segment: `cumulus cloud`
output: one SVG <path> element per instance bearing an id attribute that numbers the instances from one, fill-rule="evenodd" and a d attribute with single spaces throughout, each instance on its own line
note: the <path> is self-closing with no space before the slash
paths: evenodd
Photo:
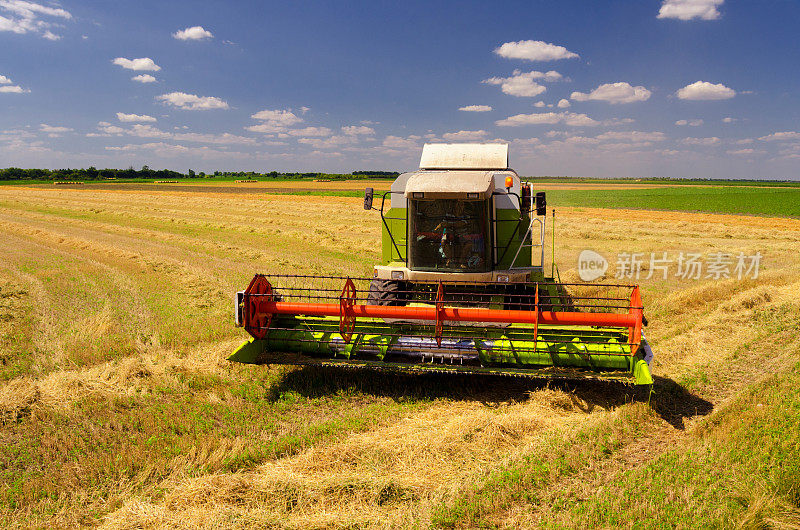
<path id="1" fill-rule="evenodd" d="M 487 112 L 492 110 L 492 107 L 487 105 L 470 105 L 461 107 L 457 110 L 468 112 Z"/>
<path id="2" fill-rule="evenodd" d="M 190 157 L 193 159 L 200 158 L 205 159 L 228 158 L 242 159 L 253 157 L 248 153 L 219 149 L 214 149 L 207 146 L 194 147 L 190 147 L 177 144 L 170 144 L 163 142 L 152 142 L 154 143 L 134 144 L 130 144 L 122 146 L 106 146 L 105 149 L 109 151 L 140 151 L 145 150 L 152 151 L 155 155 L 164 157 L 175 156 L 181 156 Z"/>
<path id="3" fill-rule="evenodd" d="M 580 114 L 568 112 L 547 112 L 545 113 L 519 114 L 495 122 L 497 126 L 508 126 L 513 127 L 518 126 L 544 124 L 562 124 L 570 126 L 593 126 L 601 123 L 584 114 Z"/>
<path id="4" fill-rule="evenodd" d="M 534 107 L 538 108 L 542 108 L 546 106 L 546 105 L 543 101 L 539 101 L 534 104 Z"/>
<path id="5" fill-rule="evenodd" d="M 764 141 L 779 141 L 796 140 L 800 140 L 800 132 L 788 131 L 784 131 L 782 132 L 776 132 L 765 136 L 759 137 L 759 140 Z"/>
<path id="6" fill-rule="evenodd" d="M 119 57 L 112 60 L 113 64 L 120 66 L 126 69 L 137 71 L 158 71 L 162 68 L 156 64 L 152 59 L 147 57 L 143 58 L 130 59 Z"/>
<path id="7" fill-rule="evenodd" d="M 245 127 L 245 129 L 253 132 L 266 133 L 284 133 L 291 126 L 303 122 L 303 119 L 299 117 L 289 109 L 281 110 L 282 109 L 272 110 L 266 109 L 251 115 L 251 118 L 265 122 L 261 124 Z"/>
<path id="8" fill-rule="evenodd" d="M 185 132 L 171 132 L 162 130 L 148 123 L 136 123 L 127 129 L 112 125 L 107 122 L 98 122 L 98 129 L 100 134 L 90 134 L 86 136 L 118 136 L 127 135 L 140 138 L 145 138 L 166 139 L 176 141 L 210 144 L 221 144 L 219 145 L 231 144 L 252 145 L 256 144 L 256 139 L 242 136 L 234 135 L 230 133 L 212 134 Z M 133 119 L 121 121 L 133 122 Z"/>
<path id="9" fill-rule="evenodd" d="M 299 138 L 298 143 L 309 145 L 317 149 L 331 149 L 340 147 L 344 145 L 350 144 L 357 141 L 351 136 L 338 135 L 340 136 L 331 136 L 327 138 Z"/>
<path id="10" fill-rule="evenodd" d="M 46 124 L 42 123 L 40 126 L 40 131 L 47 134 L 51 137 L 57 137 L 64 133 L 68 132 L 72 132 L 74 129 L 68 127 L 58 126 L 53 126 Z"/>
<path id="11" fill-rule="evenodd" d="M 471 130 L 461 130 L 461 131 L 443 134 L 442 137 L 444 140 L 461 142 L 482 140 L 488 135 L 487 131 L 483 130 L 469 131 Z"/>
<path id="12" fill-rule="evenodd" d="M 571 106 L 570 102 L 566 99 L 562 99 L 558 102 L 557 107 L 560 108 L 568 108 Z"/>
<path id="13" fill-rule="evenodd" d="M 228 103 L 217 97 L 199 96 L 193 94 L 189 94 L 181 92 L 173 92 L 168 94 L 164 94 L 156 97 L 156 99 L 162 101 L 167 104 L 186 110 L 201 110 L 224 109 L 229 109 Z"/>
<path id="14" fill-rule="evenodd" d="M 545 87 L 534 80 L 540 80 L 548 82 L 562 80 L 562 75 L 555 71 L 541 72 L 537 71 L 523 72 L 519 70 L 515 70 L 510 77 L 494 77 L 484 80 L 483 83 L 493 85 L 499 85 L 503 93 L 519 97 L 534 97 L 546 91 Z"/>
<path id="15" fill-rule="evenodd" d="M 611 131 L 600 134 L 596 138 L 603 141 L 623 141 L 639 143 L 646 142 L 657 142 L 666 140 L 666 135 L 662 132 L 654 131 L 650 132 L 636 131 Z"/>
<path id="16" fill-rule="evenodd" d="M 728 124 L 734 123 L 739 120 L 736 118 L 730 117 L 726 117 L 722 119 L 722 122 Z"/>
<path id="17" fill-rule="evenodd" d="M 651 92 L 643 86 L 632 86 L 626 82 L 618 82 L 600 85 L 589 93 L 573 92 L 570 97 L 576 101 L 604 101 L 613 104 L 630 103 L 644 101 L 650 98 Z"/>
<path id="18" fill-rule="evenodd" d="M 514 42 L 506 42 L 493 51 L 499 56 L 511 59 L 519 59 L 533 61 L 548 61 L 565 59 L 578 58 L 579 55 L 568 50 L 562 46 L 556 45 L 542 41 L 526 40 Z"/>
<path id="19" fill-rule="evenodd" d="M 4 85 L 0 87 L 0 94 L 23 94 L 31 91 L 25 89 L 18 85 Z"/>
<path id="20" fill-rule="evenodd" d="M 721 142 L 720 138 L 716 137 L 696 138 L 688 137 L 681 140 L 681 143 L 688 145 L 703 146 L 707 146 L 716 145 Z"/>
<path id="21" fill-rule="evenodd" d="M 733 98 L 736 94 L 734 90 L 722 84 L 713 84 L 709 82 L 701 81 L 697 81 L 678 90 L 676 94 L 679 99 L 688 100 L 721 100 Z"/>
<path id="22" fill-rule="evenodd" d="M 365 126 L 345 126 L 340 128 L 344 134 L 352 136 L 357 135 L 374 135 L 375 131 L 373 128 Z"/>
<path id="23" fill-rule="evenodd" d="M 729 150 L 725 152 L 728 154 L 733 155 L 744 156 L 751 155 L 759 153 L 760 152 L 756 150 L 751 148 L 742 148 L 744 149 L 733 150 Z"/>
<path id="24" fill-rule="evenodd" d="M 173 38 L 180 40 L 200 40 L 213 38 L 213 34 L 201 26 L 193 26 L 173 33 Z"/>
<path id="25" fill-rule="evenodd" d="M 704 119 L 692 119 L 688 120 L 686 119 L 676 120 L 675 125 L 680 126 L 694 126 L 692 127 L 700 126 L 704 123 Z"/>
<path id="26" fill-rule="evenodd" d="M 0 86 L 0 93 L 26 93 L 31 91 L 24 89 L 18 85 L 14 85 L 8 84 L 12 82 L 8 78 L 4 76 L 0 76 L 5 80 Z"/>
<path id="27" fill-rule="evenodd" d="M 264 121 L 276 123 L 285 126 L 290 126 L 301 122 L 304 120 L 297 116 L 290 110 L 263 110 L 251 115 L 251 118 Z"/>
<path id="28" fill-rule="evenodd" d="M 667 19 L 690 20 L 694 19 L 709 20 L 715 20 L 720 17 L 720 13 L 717 8 L 723 4 L 724 0 L 664 0 L 657 16 L 660 19 Z"/>
<path id="29" fill-rule="evenodd" d="M 303 128 L 286 131 L 288 132 L 286 133 L 292 136 L 317 137 L 322 137 L 331 135 L 332 130 L 326 127 L 305 127 Z"/>
<path id="30" fill-rule="evenodd" d="M 153 76 L 149 74 L 141 74 L 131 78 L 133 81 L 141 83 L 151 83 L 156 82 L 156 78 Z"/>
<path id="31" fill-rule="evenodd" d="M 153 122 L 157 121 L 156 118 L 148 115 L 126 114 L 127 113 L 117 112 L 116 115 L 117 119 L 121 122 Z"/>
<path id="32" fill-rule="evenodd" d="M 42 16 L 55 17 L 69 20 L 73 17 L 69 12 L 61 8 L 42 5 L 34 2 L 23 0 L 0 0 L 0 12 L 4 12 L 7 16 L 0 15 L 0 31 L 7 31 L 18 34 L 33 33 L 38 33 L 44 38 L 51 40 L 60 40 L 60 36 L 53 33 L 49 29 L 57 24 L 41 19 Z"/>
<path id="33" fill-rule="evenodd" d="M 414 135 L 404 138 L 397 136 L 389 135 L 383 140 L 382 145 L 389 148 L 404 150 L 408 150 L 417 149 L 419 137 Z"/>

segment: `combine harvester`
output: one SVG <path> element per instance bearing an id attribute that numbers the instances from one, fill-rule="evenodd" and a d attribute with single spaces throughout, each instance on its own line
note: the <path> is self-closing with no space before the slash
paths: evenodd
<path id="1" fill-rule="evenodd" d="M 535 194 L 508 165 L 508 146 L 503 144 L 426 144 L 423 149 L 419 171 L 401 174 L 380 198 L 380 208 L 373 207 L 373 191 L 368 187 L 363 208 L 380 212 L 382 227 L 382 263 L 374 267 L 373 278 L 257 274 L 246 289 L 236 295 L 236 323 L 253 336 L 235 351 L 229 360 L 241 362 L 359 366 L 406 372 L 484 373 L 526 377 L 614 379 L 647 386 L 653 382 L 649 368 L 651 352 L 642 339 L 643 309 L 638 286 L 617 284 L 567 284 L 556 281 L 558 274 L 551 260 L 550 276 L 545 276 L 546 197 L 543 191 Z"/>

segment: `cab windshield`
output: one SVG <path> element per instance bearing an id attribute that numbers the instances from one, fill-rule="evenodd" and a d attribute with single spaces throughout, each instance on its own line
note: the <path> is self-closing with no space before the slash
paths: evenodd
<path id="1" fill-rule="evenodd" d="M 444 199 L 426 200 L 409 200 L 409 224 L 410 268 L 414 270 L 453 272 L 487 272 L 491 270 L 488 231 L 488 200 L 470 200 Z"/>

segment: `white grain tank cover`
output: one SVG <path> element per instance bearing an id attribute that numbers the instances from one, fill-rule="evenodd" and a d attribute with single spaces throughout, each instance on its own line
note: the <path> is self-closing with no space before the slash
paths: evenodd
<path id="1" fill-rule="evenodd" d="M 408 180 L 405 189 L 405 198 L 412 198 L 443 199 L 447 198 L 460 199 L 485 199 L 491 197 L 494 190 L 493 173 L 489 171 L 421 171 L 413 174 Z"/>
<path id="2" fill-rule="evenodd" d="M 424 144 L 420 162 L 420 169 L 468 169 L 499 170 L 508 168 L 508 144 L 495 143 L 491 144 L 463 143 L 459 144 Z"/>

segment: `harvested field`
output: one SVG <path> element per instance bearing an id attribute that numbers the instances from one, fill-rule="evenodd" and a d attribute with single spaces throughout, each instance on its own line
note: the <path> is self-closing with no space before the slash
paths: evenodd
<path id="1" fill-rule="evenodd" d="M 655 351 L 656 392 L 651 403 L 635 402 L 623 387 L 600 383 L 560 385 L 485 377 L 407 376 L 312 368 L 231 365 L 224 358 L 246 337 L 232 322 L 232 296 L 257 272 L 366 276 L 378 258 L 380 243 L 379 217 L 362 209 L 360 198 L 266 195 L 267 186 L 245 184 L 204 186 L 107 183 L 80 187 L 0 187 L 0 463 L 0 519 L 6 527 L 323 527 L 427 527 L 758 526 L 793 527 L 800 520 L 798 450 L 800 333 L 800 219 L 575 207 L 557 209 L 556 259 L 563 282 L 576 279 L 578 253 L 590 247 L 614 262 L 620 252 L 762 254 L 759 278 L 713 280 L 652 277 L 642 279 L 648 338 Z M 354 186 L 336 182 L 301 184 Z"/>

